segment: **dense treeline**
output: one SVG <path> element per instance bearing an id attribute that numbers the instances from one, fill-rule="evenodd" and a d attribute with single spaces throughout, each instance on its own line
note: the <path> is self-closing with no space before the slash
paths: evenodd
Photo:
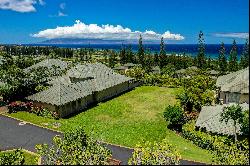
<path id="1" fill-rule="evenodd" d="M 206 47 L 205 42 L 204 35 L 201 30 L 198 37 L 198 52 L 196 57 L 188 56 L 184 54 L 180 56 L 172 54 L 166 54 L 166 46 L 162 37 L 160 44 L 160 49 L 159 53 L 153 53 L 148 50 L 144 48 L 142 36 L 140 36 L 138 44 L 138 51 L 133 53 L 131 45 L 126 46 L 122 45 L 120 51 L 109 50 L 107 49 L 100 50 L 96 50 L 92 48 L 83 48 L 79 49 L 65 48 L 52 47 L 44 46 L 23 46 L 5 45 L 0 47 L 1 51 L 5 52 L 9 55 L 21 56 L 26 55 L 34 55 L 36 56 L 43 55 L 47 56 L 51 58 L 78 58 L 77 61 L 85 61 L 89 62 L 98 61 L 106 64 L 111 67 L 113 67 L 120 63 L 121 65 L 128 63 L 141 64 L 142 68 L 149 72 L 154 66 L 158 66 L 162 69 L 167 66 L 174 66 L 176 70 L 192 66 L 196 66 L 201 69 L 213 69 L 218 71 L 222 74 L 229 72 L 236 71 L 240 69 L 245 68 L 249 65 L 249 42 L 247 38 L 242 53 L 238 59 L 238 53 L 237 44 L 234 39 L 229 55 L 225 55 L 227 51 L 223 42 L 222 42 L 219 50 L 218 51 L 218 59 L 212 59 L 206 55 Z M 100 55 L 101 58 L 94 57 L 95 54 Z"/>

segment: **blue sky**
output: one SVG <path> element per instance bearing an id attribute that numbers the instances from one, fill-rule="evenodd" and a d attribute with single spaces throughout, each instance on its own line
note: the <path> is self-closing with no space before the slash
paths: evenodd
<path id="1" fill-rule="evenodd" d="M 248 38 L 249 28 L 249 0 L 125 0 L 30 0 L 0 0 L 0 43 L 33 43 L 53 38 L 86 38 L 117 39 L 123 39 L 130 40 L 138 38 L 138 34 L 142 34 L 145 40 L 158 40 L 162 35 L 167 43 L 188 44 L 197 43 L 198 34 L 201 29 L 204 33 L 206 43 L 211 43 L 218 44 L 222 42 L 231 44 L 233 39 L 236 39 L 237 43 L 244 43 L 246 38 Z"/>

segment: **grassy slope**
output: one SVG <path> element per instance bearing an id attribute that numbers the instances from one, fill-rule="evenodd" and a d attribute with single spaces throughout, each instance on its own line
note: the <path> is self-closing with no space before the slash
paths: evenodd
<path id="1" fill-rule="evenodd" d="M 68 130 L 72 127 L 81 125 L 85 127 L 86 132 L 96 138 L 101 139 L 107 142 L 126 146 L 133 147 L 142 140 L 153 141 L 160 141 L 164 138 L 167 138 L 172 144 L 176 145 L 178 149 L 181 153 L 183 158 L 193 160 L 207 162 L 211 162 L 211 155 L 204 150 L 197 147 L 190 142 L 180 137 L 170 130 L 166 128 L 166 123 L 163 118 L 162 114 L 165 107 L 169 104 L 176 104 L 175 94 L 179 89 L 156 87 L 149 87 L 143 86 L 136 89 L 112 100 L 99 104 L 99 105 L 79 114 L 67 119 L 63 119 L 56 121 L 62 124 L 59 130 L 64 131 Z M 35 115 L 23 112 L 20 112 L 15 114 L 11 114 L 11 116 L 28 121 L 41 125 L 45 123 L 50 125 L 46 127 L 52 127 L 52 124 L 55 120 L 46 119 Z"/>

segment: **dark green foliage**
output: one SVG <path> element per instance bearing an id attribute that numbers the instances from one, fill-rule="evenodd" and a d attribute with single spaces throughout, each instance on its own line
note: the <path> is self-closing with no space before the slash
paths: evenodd
<path id="1" fill-rule="evenodd" d="M 223 42 L 222 42 L 220 47 L 218 61 L 219 69 L 221 74 L 225 74 L 227 70 L 227 63 L 226 54 L 226 50 Z"/>
<path id="2" fill-rule="evenodd" d="M 141 67 L 145 67 L 145 62 L 144 64 L 145 56 L 144 50 L 142 42 L 142 37 L 140 34 L 138 49 L 137 56 L 138 54 L 138 59 L 139 63 L 143 66 Z"/>
<path id="3" fill-rule="evenodd" d="M 132 47 L 130 44 L 126 49 L 127 62 L 130 63 L 135 63 L 135 60 L 134 55 L 132 51 Z"/>
<path id="4" fill-rule="evenodd" d="M 243 50 L 240 61 L 240 68 L 243 69 L 249 66 L 249 42 L 247 38 L 243 49 Z"/>
<path id="5" fill-rule="evenodd" d="M 115 65 L 117 61 L 116 54 L 114 51 L 112 51 L 110 56 L 109 59 L 109 67 L 113 68 Z"/>
<path id="6" fill-rule="evenodd" d="M 0 165 L 23 165 L 25 161 L 23 152 L 21 150 L 17 149 L 17 150 L 12 151 L 14 152 L 0 152 Z"/>
<path id="7" fill-rule="evenodd" d="M 244 135 L 250 136 L 249 135 L 249 110 L 248 110 L 244 112 L 244 115 L 243 120 L 241 126 L 242 124 L 241 131 L 243 134 Z"/>
<path id="8" fill-rule="evenodd" d="M 165 46 L 163 37 L 162 36 L 160 46 L 159 61 L 160 68 L 163 68 L 166 64 L 166 57 L 167 59 L 166 55 Z"/>
<path id="9" fill-rule="evenodd" d="M 171 105 L 167 106 L 163 114 L 164 117 L 167 122 L 169 122 L 168 126 L 171 128 L 175 129 L 179 131 L 181 130 L 182 126 L 185 122 L 184 112 L 181 107 L 180 107 L 176 105 L 172 106 Z"/>
<path id="10" fill-rule="evenodd" d="M 200 31 L 198 41 L 198 49 L 197 62 L 196 60 L 197 64 L 197 67 L 200 68 L 204 68 L 206 67 L 206 63 L 205 50 L 205 43 L 203 35 L 204 37 L 204 35 L 202 31 Z"/>
<path id="11" fill-rule="evenodd" d="M 155 66 L 159 66 L 159 56 L 157 52 L 155 52 L 154 55 L 154 64 Z"/>
<path id="12" fill-rule="evenodd" d="M 128 62 L 126 54 L 126 50 L 123 45 L 122 48 L 121 48 L 119 56 L 120 56 L 120 63 L 123 64 L 127 63 Z"/>
<path id="13" fill-rule="evenodd" d="M 204 149 L 210 150 L 210 151 L 213 155 L 213 164 L 228 165 L 248 165 L 249 163 L 249 144 L 247 139 L 235 143 L 229 138 L 225 136 L 221 136 L 213 135 L 203 132 L 199 130 L 195 130 L 195 122 L 193 121 L 189 123 L 188 123 L 183 126 L 182 132 L 182 136 L 187 139 L 191 141 L 196 145 Z"/>
<path id="14" fill-rule="evenodd" d="M 231 49 L 229 57 L 228 70 L 232 72 L 233 71 L 237 71 L 238 69 L 237 53 L 237 47 L 235 39 L 233 42 L 232 49 Z"/>
<path id="15" fill-rule="evenodd" d="M 189 79 L 184 79 L 182 83 L 182 84 L 184 88 L 184 92 L 183 92 L 177 96 L 180 100 L 182 107 L 183 105 L 184 111 L 190 112 L 193 111 L 200 111 L 202 105 L 207 105 L 211 104 L 214 99 L 214 93 L 215 92 L 211 91 L 215 89 L 215 80 L 214 80 L 210 77 L 206 75 L 200 74 L 193 76 Z"/>
<path id="16" fill-rule="evenodd" d="M 37 153 L 43 157 L 44 159 L 44 164 L 53 165 L 59 165 L 57 164 L 64 165 L 107 165 L 110 157 L 111 157 L 111 152 L 99 142 L 86 135 L 82 127 L 77 127 L 65 133 L 63 139 L 62 138 L 58 136 L 54 137 L 52 147 L 50 147 L 46 144 L 38 145 L 36 145 Z"/>

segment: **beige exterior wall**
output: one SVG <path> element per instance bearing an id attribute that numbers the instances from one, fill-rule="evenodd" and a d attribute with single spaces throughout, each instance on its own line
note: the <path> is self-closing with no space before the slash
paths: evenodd
<path id="1" fill-rule="evenodd" d="M 245 103 L 245 102 L 249 104 L 249 94 L 242 94 L 240 97 L 240 103 Z"/>
<path id="2" fill-rule="evenodd" d="M 50 104 L 38 102 L 34 101 L 33 104 L 35 107 L 40 107 L 47 108 L 49 110 L 54 111 L 52 112 L 56 111 L 56 106 Z"/>
<path id="3" fill-rule="evenodd" d="M 94 102 L 93 97 L 93 95 L 88 95 L 90 96 L 87 96 L 83 98 L 79 99 L 75 101 L 73 101 L 59 107 L 59 111 L 58 112 L 60 116 L 60 117 L 64 117 L 69 115 L 80 111 L 86 108 L 86 107 Z"/>
<path id="4" fill-rule="evenodd" d="M 102 91 L 96 92 L 93 93 L 93 94 L 77 100 L 75 101 L 70 102 L 64 105 L 58 106 L 56 106 L 49 104 L 38 102 L 33 102 L 35 106 L 41 106 L 48 109 L 52 111 L 56 111 L 59 115 L 60 117 L 64 117 L 70 115 L 70 114 L 78 112 L 84 109 L 89 105 L 95 102 L 98 102 L 109 99 L 126 91 L 135 87 L 139 85 L 140 83 L 136 81 L 131 81 L 133 82 L 125 82 L 109 88 Z"/>
<path id="5" fill-rule="evenodd" d="M 249 103 L 249 94 L 232 93 L 226 92 L 221 92 L 223 91 L 219 92 L 219 99 L 223 99 L 223 103 L 225 104 L 232 103 L 245 103 L 243 102 Z"/>

